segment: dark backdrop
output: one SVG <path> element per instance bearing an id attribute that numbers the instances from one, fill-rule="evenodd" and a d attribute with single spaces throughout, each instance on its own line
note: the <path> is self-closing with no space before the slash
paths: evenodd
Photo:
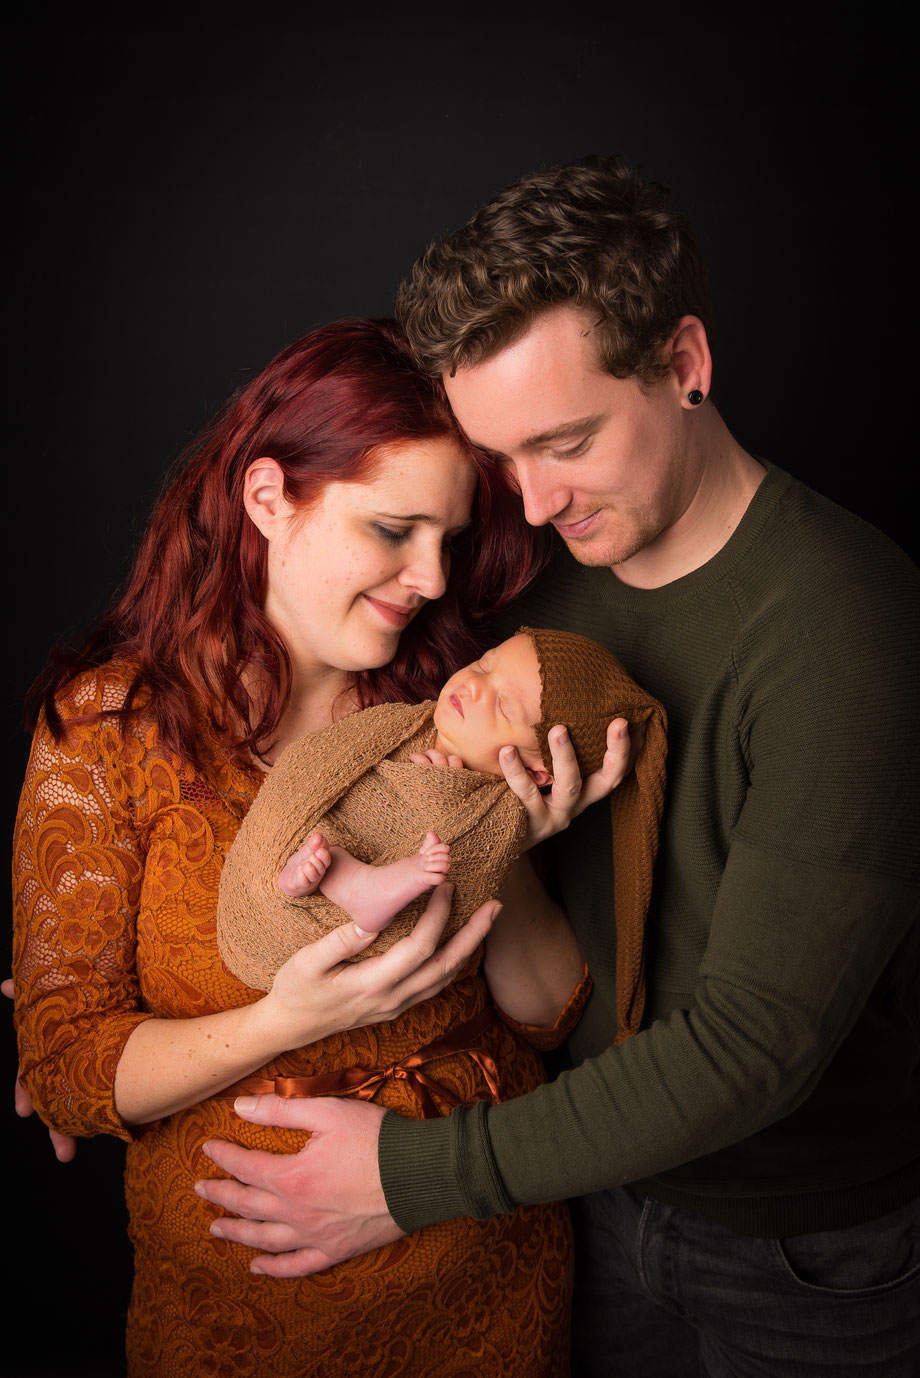
<path id="1" fill-rule="evenodd" d="M 391 313 L 394 287 L 420 249 L 521 173 L 590 152 L 622 152 L 668 185 L 695 220 L 714 275 L 716 388 L 728 424 L 747 449 L 766 455 L 909 545 L 913 534 L 899 406 L 904 371 L 896 327 L 902 316 L 897 204 L 903 192 L 894 81 L 860 7 L 835 6 L 832 24 L 757 7 L 757 23 L 657 5 L 644 17 L 550 21 L 458 16 L 459 28 L 403 5 L 396 21 L 334 20 L 212 28 L 120 28 L 113 24 L 18 28 L 13 37 L 13 253 L 7 258 L 11 393 L 21 426 L 7 459 L 12 645 L 6 734 L 11 816 L 28 744 L 17 728 L 18 700 L 56 636 L 96 614 L 117 582 L 165 467 L 223 397 L 300 332 L 339 315 Z M 129 1272 L 120 1184 L 121 1146 L 105 1139 L 83 1144 L 74 1165 L 56 1165 L 38 1124 L 6 1118 L 7 1187 L 19 1223 L 6 1237 L 14 1278 L 7 1335 L 32 1337 L 17 1374 L 118 1373 Z M 12 1037 L 2 1047 L 12 1080 Z"/>

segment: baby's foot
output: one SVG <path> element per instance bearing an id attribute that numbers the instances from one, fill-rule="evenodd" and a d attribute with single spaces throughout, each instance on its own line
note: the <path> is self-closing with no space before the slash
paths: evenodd
<path id="1" fill-rule="evenodd" d="M 332 864 L 322 883 L 322 893 L 347 912 L 360 929 L 379 932 L 409 903 L 441 882 L 449 867 L 450 847 L 440 842 L 436 833 L 429 831 L 416 854 L 384 866 L 374 866 L 360 862 L 338 847 L 331 848 Z"/>
<path id="2" fill-rule="evenodd" d="M 437 885 L 443 877 L 448 873 L 450 864 L 450 845 L 441 842 L 436 833 L 432 831 L 426 834 L 419 850 L 418 857 L 423 871 L 431 875 L 431 886 Z"/>
<path id="3" fill-rule="evenodd" d="M 282 892 L 290 896 L 307 896 L 313 894 L 319 887 L 331 864 L 331 855 L 324 836 L 315 831 L 288 861 L 280 873 L 278 883 Z"/>

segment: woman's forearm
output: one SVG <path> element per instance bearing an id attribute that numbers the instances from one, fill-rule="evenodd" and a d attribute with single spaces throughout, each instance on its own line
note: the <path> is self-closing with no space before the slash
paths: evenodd
<path id="1" fill-rule="evenodd" d="M 115 1108 L 126 1124 L 143 1124 L 192 1106 L 266 1064 L 289 1046 L 262 999 L 252 1005 L 191 1019 L 150 1019 L 138 1025 L 126 1041 L 116 1072 L 114 1091 Z M 317 1028 L 315 1037 L 321 1037 L 325 1031 Z"/>
<path id="2" fill-rule="evenodd" d="M 519 1023 L 546 1027 L 553 1023 L 568 1001 L 583 974 L 583 960 L 566 913 L 549 897 L 526 855 L 513 866 L 502 893 L 503 909 L 486 943 L 484 970 L 493 998 L 498 1006 Z"/>
<path id="3" fill-rule="evenodd" d="M 360 962 L 353 961 L 377 938 L 347 923 L 293 954 L 276 973 L 270 993 L 249 1006 L 192 1019 L 149 1019 L 136 1027 L 126 1040 L 116 1072 L 114 1091 L 115 1107 L 125 1124 L 141 1124 L 189 1107 L 248 1075 L 285 1051 L 300 1048 L 338 1032 L 393 1019 L 412 1006 L 437 995 L 459 975 L 492 927 L 495 906 L 490 902 L 480 907 L 446 943 L 438 945 L 449 915 L 450 888 L 438 886 L 412 934 L 383 953 Z"/>

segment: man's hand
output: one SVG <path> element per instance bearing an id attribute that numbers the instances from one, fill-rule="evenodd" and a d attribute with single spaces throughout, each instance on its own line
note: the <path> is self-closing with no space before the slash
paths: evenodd
<path id="1" fill-rule="evenodd" d="M 288 1100 L 271 1095 L 238 1098 L 235 1112 L 248 1121 L 310 1131 L 312 1137 L 298 1154 L 274 1154 L 214 1140 L 204 1145 L 204 1152 L 220 1168 L 231 1174 L 231 1180 L 206 1179 L 195 1184 L 198 1195 L 242 1218 L 221 1218 L 211 1226 L 211 1234 L 267 1252 L 252 1260 L 251 1271 L 278 1277 L 305 1277 L 352 1257 L 404 1237 L 388 1212 L 377 1165 L 377 1146 L 384 1109 L 370 1103 L 335 1098 Z"/>
<path id="2" fill-rule="evenodd" d="M 558 725 L 552 728 L 548 737 L 553 763 L 553 784 L 549 794 L 542 794 L 527 771 L 514 747 L 501 748 L 499 760 L 506 781 L 523 805 L 528 815 L 528 823 L 524 846 L 525 850 L 563 830 L 571 820 L 589 806 L 608 795 L 630 772 L 645 736 L 643 730 L 632 742 L 626 720 L 618 717 L 608 725 L 607 750 L 600 770 L 582 780 L 574 750 L 565 727 Z"/>

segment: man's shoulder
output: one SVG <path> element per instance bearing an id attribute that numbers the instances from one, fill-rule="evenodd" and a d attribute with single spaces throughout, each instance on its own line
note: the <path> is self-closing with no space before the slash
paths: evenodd
<path id="1" fill-rule="evenodd" d="M 916 612 L 920 590 L 920 572 L 910 558 L 886 535 L 860 517 L 795 478 L 773 468 L 764 482 L 760 517 L 747 547 L 741 546 L 735 559 L 727 564 L 726 575 L 744 617 L 773 615 L 795 616 L 807 623 L 827 617 L 855 621 L 873 617 L 889 624 L 900 613 Z"/>
<path id="2" fill-rule="evenodd" d="M 702 622 L 721 635 L 742 636 L 755 626 L 809 624 L 829 619 L 879 620 L 892 625 L 918 607 L 920 576 L 916 566 L 894 542 L 872 525 L 772 464 L 730 541 L 707 564 L 674 582 L 655 589 L 635 589 L 621 583 L 609 569 L 580 566 L 561 543 L 539 578 L 505 616 L 499 631 L 507 636 L 522 622 L 568 628 L 604 641 L 607 632 L 620 633 L 629 625 L 652 626 L 679 639 Z"/>
<path id="3" fill-rule="evenodd" d="M 901 570 L 908 581 L 916 580 L 918 571 L 915 564 L 893 540 L 867 521 L 793 476 L 773 467 L 765 480 L 775 494 L 770 530 L 771 539 L 780 541 L 780 549 L 792 552 L 797 561 L 821 565 L 829 557 L 848 565 L 855 559 L 861 563 L 882 561 L 886 566 Z"/>

